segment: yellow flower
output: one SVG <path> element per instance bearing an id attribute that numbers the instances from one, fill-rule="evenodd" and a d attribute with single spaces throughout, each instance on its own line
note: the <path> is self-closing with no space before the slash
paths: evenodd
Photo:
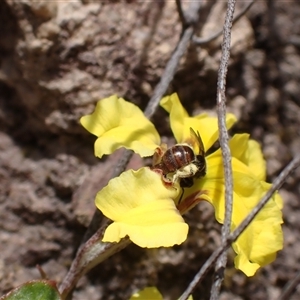
<path id="1" fill-rule="evenodd" d="M 147 287 L 142 290 L 136 293 L 131 296 L 130 300 L 144 300 L 148 299 L 157 300 L 163 300 L 163 298 L 159 291 L 158 291 L 156 287 Z"/>
<path id="2" fill-rule="evenodd" d="M 160 169 L 141 168 L 137 171 L 130 170 L 111 180 L 108 185 L 97 194 L 95 202 L 97 207 L 109 218 L 114 221 L 106 230 L 103 242 L 117 242 L 127 235 L 133 242 L 142 247 L 167 247 L 182 243 L 187 238 L 188 228 L 181 215 L 203 200 L 209 201 L 214 207 L 217 221 L 221 223 L 224 221 L 225 208 L 224 197 L 224 177 L 221 151 L 218 150 L 206 157 L 206 175 L 194 181 L 194 185 L 190 188 L 185 188 L 181 202 L 182 189 L 177 182 L 167 184 Z M 115 96 L 98 101 L 95 113 L 81 118 L 81 124 L 89 131 L 98 137 L 95 143 L 95 154 L 100 157 L 105 154 L 109 154 L 121 147 L 131 149 L 142 156 L 150 156 L 156 153 L 157 149 L 164 150 L 160 145 L 160 138 L 154 126 L 135 105 Z M 259 145 L 255 142 L 250 140 L 248 134 L 234 135 L 230 142 L 234 185 L 232 228 L 233 231 L 253 208 L 269 187 L 265 181 L 265 165 Z M 237 254 L 235 261 L 235 266 L 249 276 L 253 275 L 258 268 L 274 260 L 278 250 L 282 248 L 281 214 L 282 200 L 277 193 L 234 244 L 233 248 Z M 206 152 L 215 143 L 218 137 L 218 131 L 217 118 L 201 114 L 197 116 L 190 117 L 182 106 L 176 94 L 161 99 L 161 105 L 170 115 L 170 125 L 178 144 L 186 144 L 191 138 L 190 128 L 200 133 Z M 236 120 L 233 115 L 228 114 L 226 120 L 227 128 L 231 127 Z M 196 145 L 192 147 L 196 155 L 199 150 Z"/>
<path id="3" fill-rule="evenodd" d="M 178 195 L 178 190 L 172 187 L 167 188 L 162 183 L 160 175 L 147 168 L 142 168 L 137 171 L 130 170 L 111 180 L 108 185 L 98 192 L 96 199 L 96 205 L 102 212 L 106 216 L 114 221 L 107 229 L 103 238 L 103 242 L 117 242 L 122 238 L 128 235 L 132 242 L 142 247 L 169 247 L 175 244 L 180 244 L 186 239 L 188 231 L 188 226 L 184 221 L 176 207 L 174 200 Z"/>
<path id="4" fill-rule="evenodd" d="M 93 114 L 82 117 L 80 121 L 83 127 L 87 129 L 91 133 L 97 136 L 98 138 L 95 143 L 95 156 L 100 158 L 105 154 L 111 154 L 117 149 L 124 147 L 128 149 L 131 149 L 143 157 L 153 155 L 156 148 L 160 143 L 160 138 L 153 124 L 146 118 L 141 110 L 136 106 L 114 95 L 98 102 Z"/>
<path id="5" fill-rule="evenodd" d="M 174 201 L 182 191 L 178 186 L 168 186 L 163 183 L 161 173 L 152 171 L 148 168 L 142 168 L 137 171 L 130 170 L 113 179 L 97 194 L 95 203 L 105 216 L 114 221 L 106 230 L 103 238 L 103 242 L 116 242 L 128 235 L 132 242 L 142 247 L 169 247 L 175 244 L 180 244 L 187 238 L 188 226 L 184 221 L 179 212 Z M 142 156 L 153 155 L 160 145 L 160 138 L 154 126 L 135 105 L 115 96 L 111 96 L 98 102 L 96 109 L 92 114 L 81 118 L 81 124 L 89 131 L 98 137 L 95 143 L 95 154 L 100 157 L 105 154 L 109 154 L 121 147 L 131 149 Z M 197 131 L 205 132 L 203 138 L 204 146 L 208 148 L 217 140 L 217 119 L 203 114 L 193 118 L 189 116 L 181 105 L 176 94 L 162 99 L 162 106 L 170 113 L 171 127 L 179 144 L 190 138 L 190 127 Z M 227 122 L 229 128 L 235 121 L 234 115 L 228 115 Z M 176 122 L 178 117 L 183 123 Z"/>
<path id="6" fill-rule="evenodd" d="M 130 300 L 163 300 L 163 297 L 157 289 L 156 287 L 147 287 L 142 290 L 136 293 L 135 293 L 131 296 Z M 189 295 L 188 300 L 193 300 L 193 297 Z"/>

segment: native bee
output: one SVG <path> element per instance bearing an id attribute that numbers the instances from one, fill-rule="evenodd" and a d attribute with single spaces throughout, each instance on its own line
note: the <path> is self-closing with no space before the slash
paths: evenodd
<path id="1" fill-rule="evenodd" d="M 155 159 L 159 162 L 154 164 L 153 168 L 161 170 L 165 180 L 170 181 L 174 184 L 175 182 L 179 182 L 181 188 L 191 187 L 194 182 L 193 178 L 199 178 L 205 176 L 206 172 L 205 149 L 201 138 L 199 132 L 196 133 L 191 127 L 190 130 L 190 138 L 183 144 L 177 144 L 169 148 L 163 153 L 161 155 L 159 159 L 156 157 Z"/>

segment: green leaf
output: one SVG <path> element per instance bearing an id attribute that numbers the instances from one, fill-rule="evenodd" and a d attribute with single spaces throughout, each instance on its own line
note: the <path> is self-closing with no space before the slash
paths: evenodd
<path id="1" fill-rule="evenodd" d="M 46 280 L 33 280 L 35 281 L 30 281 L 19 286 L 0 298 L 0 300 L 61 300 L 61 298 L 54 281 Z"/>

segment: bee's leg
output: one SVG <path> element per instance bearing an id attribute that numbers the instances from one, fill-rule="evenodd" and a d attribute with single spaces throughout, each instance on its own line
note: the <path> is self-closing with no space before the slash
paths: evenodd
<path id="1" fill-rule="evenodd" d="M 172 179 L 172 183 L 175 184 L 175 183 L 180 181 L 181 177 L 182 178 L 190 177 L 192 174 L 186 170 L 182 169 L 184 170 L 177 170 L 175 174 L 173 175 Z"/>
<path id="2" fill-rule="evenodd" d="M 184 188 L 182 188 L 182 192 L 177 204 L 178 205 L 179 205 L 182 199 L 184 192 Z"/>
<path id="3" fill-rule="evenodd" d="M 194 176 L 197 172 L 198 171 L 198 167 L 193 163 L 191 163 L 188 165 L 183 167 L 176 171 L 176 175 L 181 178 L 185 178 Z"/>
<path id="4" fill-rule="evenodd" d="M 176 173 L 175 173 L 172 178 L 172 181 L 173 185 L 177 182 L 179 181 L 180 176 Z"/>

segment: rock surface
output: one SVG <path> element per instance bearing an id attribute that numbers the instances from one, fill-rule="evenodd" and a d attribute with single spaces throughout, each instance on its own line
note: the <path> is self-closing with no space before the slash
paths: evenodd
<path id="1" fill-rule="evenodd" d="M 174 1 L 164 1 L 36 1 L 4 0 L 0 4 L 0 118 L 0 295 L 27 280 L 40 278 L 35 265 L 39 263 L 51 279 L 60 282 L 66 273 L 94 210 L 93 200 L 96 193 L 106 182 L 119 154 L 101 162 L 93 156 L 93 138 L 81 128 L 78 121 L 81 116 L 92 111 L 98 99 L 114 94 L 118 94 L 144 108 L 151 95 L 180 36 L 181 29 Z M 288 3 L 281 1 L 256 2 L 247 14 L 234 25 L 232 40 L 232 51 L 227 82 L 228 110 L 233 112 L 240 118 L 234 132 L 248 132 L 261 143 L 267 162 L 269 181 L 273 179 L 294 155 L 299 153 L 300 99 L 300 42 L 300 3 L 295 0 Z M 105 262 L 82 279 L 73 295 L 73 299 L 128 299 L 132 292 L 145 286 L 156 285 L 167 299 L 177 299 L 200 267 L 220 242 L 220 226 L 215 221 L 212 208 L 203 202 L 185 217 L 190 226 L 189 239 L 182 245 L 171 249 L 145 250 L 132 245 Z M 285 245 L 275 262 L 261 271 L 254 278 L 248 278 L 234 269 L 230 259 L 221 299 L 276 299 L 283 287 L 299 270 L 299 187 L 300 171 L 299 168 L 283 187 Z M 182 61 L 169 90 L 178 92 L 184 105 L 191 114 L 201 111 L 215 112 L 216 82 L 221 42 L 220 38 L 201 47 L 191 46 Z M 197 35 L 205 37 L 222 28 L 224 5 L 206 3 L 201 10 L 201 21 Z M 166 115 L 160 109 L 153 119 L 160 133 L 170 137 Z M 211 273 L 195 292 L 195 299 L 208 299 Z M 131 166 L 138 167 L 143 163 L 136 157 Z M 298 299 L 300 295 L 298 290 L 291 299 Z M 245 4 L 239 3 L 237 11 Z"/>

